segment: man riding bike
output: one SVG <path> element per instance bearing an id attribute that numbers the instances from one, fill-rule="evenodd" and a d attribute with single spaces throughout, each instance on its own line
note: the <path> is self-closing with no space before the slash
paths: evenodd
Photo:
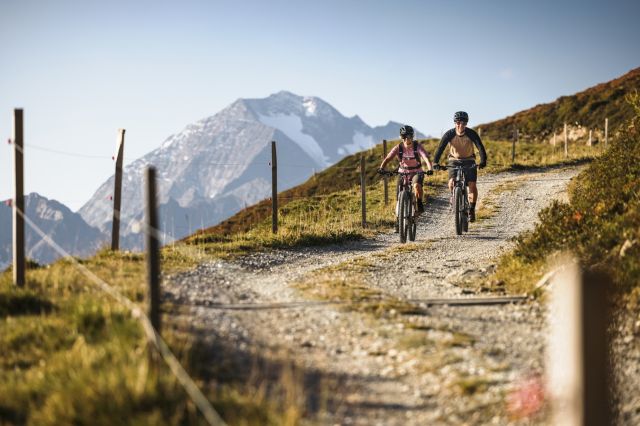
<path id="1" fill-rule="evenodd" d="M 383 160 L 378 171 L 384 171 L 385 166 L 396 156 L 400 164 L 398 172 L 403 173 L 410 173 L 409 177 L 411 180 L 417 202 L 417 209 L 418 213 L 424 213 L 424 205 L 422 199 L 424 174 L 418 172 L 423 172 L 422 164 L 420 160 L 421 156 L 429 170 L 425 173 L 431 176 L 433 168 L 428 154 L 421 145 L 414 140 L 414 131 L 411 126 L 405 125 L 400 128 L 400 135 L 402 142 L 393 148 Z M 398 190 L 403 176 L 399 176 L 396 188 L 396 199 L 398 194 Z"/>
<path id="2" fill-rule="evenodd" d="M 463 171 L 469 188 L 469 201 L 470 207 L 469 218 L 471 222 L 475 222 L 475 208 L 478 198 L 478 192 L 476 183 L 477 179 L 477 172 L 475 166 L 475 157 L 474 144 L 479 152 L 480 160 L 478 167 L 482 169 L 486 166 L 486 151 L 478 134 L 472 129 L 466 128 L 469 118 L 468 114 L 463 111 L 459 111 L 454 114 L 455 128 L 451 129 L 444 134 L 436 151 L 434 161 L 434 169 L 439 170 L 439 159 L 448 143 L 450 147 L 448 158 L 449 181 L 448 185 L 451 193 L 453 190 L 455 171 L 452 167 L 460 166 L 464 167 Z"/>

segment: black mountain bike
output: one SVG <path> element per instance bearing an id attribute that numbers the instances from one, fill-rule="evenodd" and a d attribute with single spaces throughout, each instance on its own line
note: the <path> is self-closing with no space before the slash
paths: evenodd
<path id="1" fill-rule="evenodd" d="M 397 200 L 395 212 L 396 214 L 396 232 L 399 232 L 400 240 L 401 243 L 406 243 L 408 237 L 410 241 L 415 241 L 417 230 L 417 221 L 418 217 L 417 210 L 416 197 L 412 188 L 411 176 L 415 173 L 400 172 L 396 171 L 384 171 L 380 170 L 379 173 L 387 176 L 398 175 L 402 177 L 399 184 Z M 416 174 L 424 174 L 424 172 L 419 172 Z"/>
<path id="2" fill-rule="evenodd" d="M 449 168 L 453 168 L 456 172 L 454 180 L 454 185 L 452 199 L 452 205 L 454 212 L 454 217 L 456 234 L 460 235 L 464 232 L 468 232 L 468 228 L 470 209 L 468 198 L 468 188 L 465 176 L 463 171 L 474 169 L 478 165 L 474 164 L 470 166 L 440 166 L 440 170 L 446 170 Z"/>

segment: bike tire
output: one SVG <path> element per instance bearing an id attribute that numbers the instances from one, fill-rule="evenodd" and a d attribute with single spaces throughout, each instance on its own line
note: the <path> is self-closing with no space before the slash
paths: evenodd
<path id="1" fill-rule="evenodd" d="M 463 227 L 462 222 L 462 216 L 464 213 L 463 204 L 463 200 L 461 188 L 457 187 L 454 190 L 454 194 L 455 212 L 454 217 L 456 234 L 461 236 Z"/>
<path id="2" fill-rule="evenodd" d="M 410 198 L 410 202 L 409 225 L 409 229 L 408 236 L 410 241 L 415 241 L 416 237 L 417 225 L 417 218 L 415 215 L 415 195 L 412 194 Z"/>
<path id="3" fill-rule="evenodd" d="M 463 226 L 463 230 L 464 232 L 468 232 L 469 222 L 470 206 L 468 200 L 468 189 L 465 189 L 464 196 L 464 201 Z"/>
<path id="4" fill-rule="evenodd" d="M 406 200 L 408 197 L 408 191 L 402 191 L 400 195 L 400 203 L 399 226 L 399 234 L 401 243 L 406 243 L 407 237 L 407 229 L 408 231 L 407 222 L 406 210 L 407 206 Z"/>

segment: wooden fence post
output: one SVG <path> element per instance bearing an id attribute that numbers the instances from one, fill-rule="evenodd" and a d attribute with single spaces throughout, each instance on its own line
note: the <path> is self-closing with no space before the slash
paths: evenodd
<path id="1" fill-rule="evenodd" d="M 366 228 L 366 189 L 365 166 L 365 159 L 363 154 L 361 154 L 360 161 L 360 166 L 361 188 L 361 195 L 362 217 L 362 228 Z"/>
<path id="2" fill-rule="evenodd" d="M 604 134 L 605 144 L 605 148 L 607 148 L 608 144 L 608 118 L 605 118 L 605 129 Z"/>
<path id="3" fill-rule="evenodd" d="M 272 141 L 271 146 L 271 156 L 272 184 L 272 233 L 278 233 L 278 218 L 277 179 L 277 164 L 276 145 L 276 141 Z"/>
<path id="4" fill-rule="evenodd" d="M 589 130 L 589 137 L 587 145 L 590 147 L 592 146 L 592 135 L 593 131 L 591 130 Z"/>
<path id="5" fill-rule="evenodd" d="M 14 196 L 12 204 L 13 208 L 13 279 L 15 285 L 21 287 L 25 285 L 25 272 L 26 268 L 25 255 L 25 241 L 24 216 L 25 212 L 24 191 L 24 171 L 23 167 L 24 163 L 23 153 L 24 147 L 23 109 L 14 109 L 13 137 L 14 153 L 14 167 L 15 179 Z"/>
<path id="6" fill-rule="evenodd" d="M 146 187 L 147 191 L 146 198 L 146 220 L 147 258 L 147 274 L 149 289 L 149 317 L 152 325 L 160 335 L 161 324 L 160 317 L 160 262 L 159 251 L 156 191 L 156 170 L 152 165 L 146 168 Z"/>
<path id="7" fill-rule="evenodd" d="M 567 158 L 568 156 L 568 137 L 567 128 L 567 124 L 565 121 L 564 126 L 564 157 Z"/>
<path id="8" fill-rule="evenodd" d="M 512 138 L 512 165 L 515 164 L 515 151 L 516 141 L 518 137 L 518 132 L 517 127 L 514 131 Z"/>
<path id="9" fill-rule="evenodd" d="M 384 202 L 387 206 L 389 201 L 388 198 L 388 178 L 385 174 L 385 176 L 383 176 L 384 198 Z M 383 141 L 383 155 L 385 159 L 387 155 L 387 141 L 385 138 Z"/>
<path id="10" fill-rule="evenodd" d="M 577 264 L 573 263 L 556 276 L 552 284 L 552 296 L 549 322 L 551 331 L 547 359 L 548 391 L 551 401 L 553 424 L 560 425 L 603 425 L 610 424 L 610 410 L 608 388 L 609 372 L 607 328 L 609 324 L 609 302 L 608 293 L 611 286 L 610 280 L 605 274 L 581 271 Z"/>
<path id="11" fill-rule="evenodd" d="M 114 195 L 113 200 L 114 204 L 112 226 L 112 241 L 111 250 L 115 251 L 119 250 L 119 239 L 120 221 L 121 199 L 122 175 L 123 156 L 124 144 L 125 129 L 118 129 L 118 147 L 115 159 L 116 163 L 115 170 L 115 178 Z"/>

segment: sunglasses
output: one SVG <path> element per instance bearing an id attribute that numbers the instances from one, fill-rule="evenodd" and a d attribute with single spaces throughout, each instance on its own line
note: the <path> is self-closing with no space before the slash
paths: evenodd
<path id="1" fill-rule="evenodd" d="M 459 120 L 454 122 L 457 124 L 463 124 L 465 125 L 469 122 L 465 121 L 463 121 Z"/>

